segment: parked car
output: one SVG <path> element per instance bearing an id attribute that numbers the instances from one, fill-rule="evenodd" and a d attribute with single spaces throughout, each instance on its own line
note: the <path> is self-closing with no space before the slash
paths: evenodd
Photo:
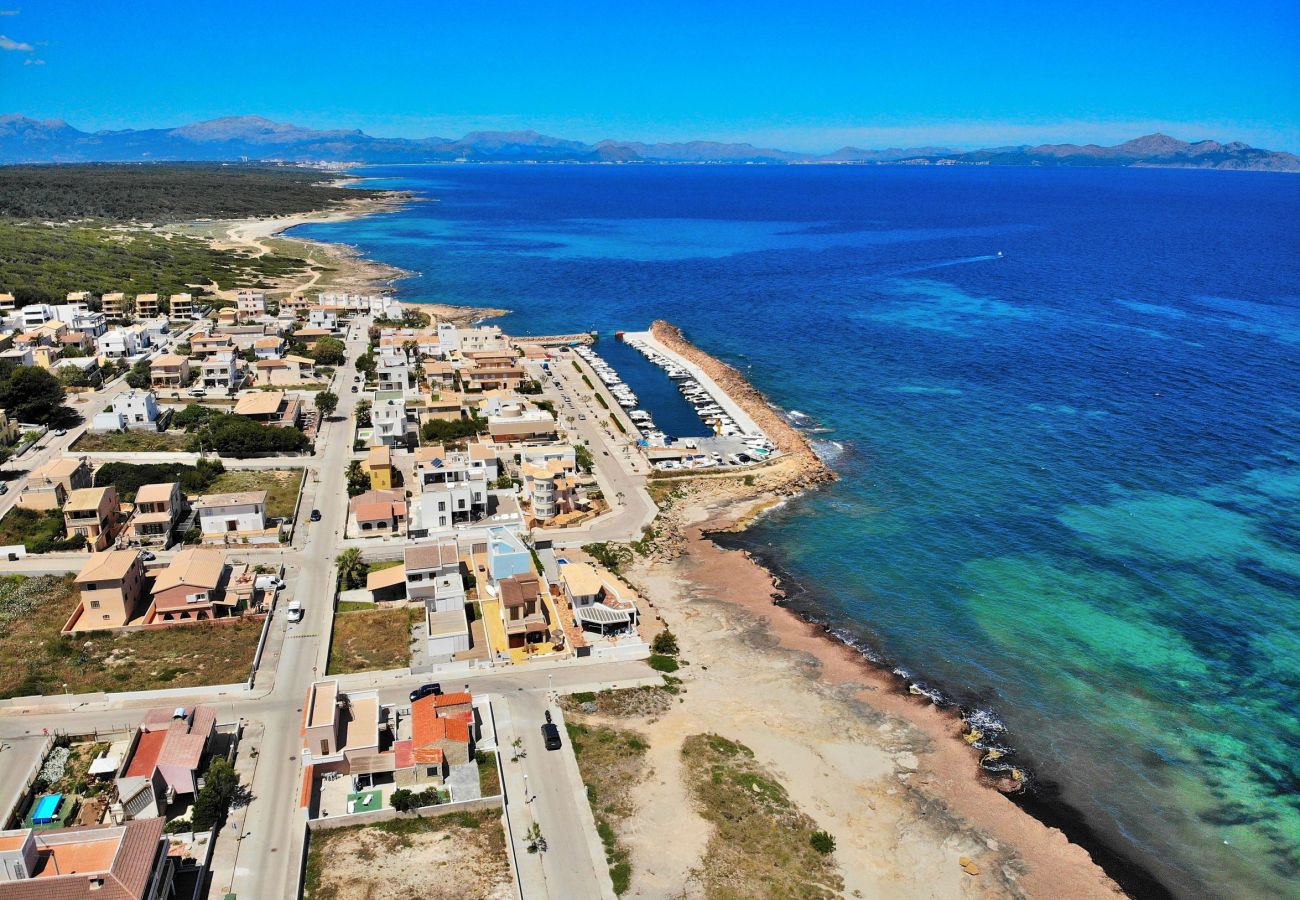
<path id="1" fill-rule="evenodd" d="M 156 560 L 156 556 L 153 552 L 145 550 L 140 555 L 142 560 L 146 562 L 150 562 Z"/>
<path id="2" fill-rule="evenodd" d="M 412 703 L 426 696 L 433 695 L 441 695 L 443 692 L 440 683 L 429 683 L 421 686 L 410 693 L 409 698 Z"/>
<path id="3" fill-rule="evenodd" d="M 204 388 L 194 388 L 188 392 L 190 396 L 197 397 L 202 397 L 206 396 L 207 392 Z"/>
<path id="4" fill-rule="evenodd" d="M 319 509 L 313 509 L 310 514 L 310 522 L 319 522 L 322 517 L 321 513 Z"/>
<path id="5" fill-rule="evenodd" d="M 68 433 L 66 429 L 58 429 L 53 433 L 57 436 L 64 436 Z"/>
<path id="6" fill-rule="evenodd" d="M 359 390 L 357 386 L 353 385 L 351 388 L 351 392 L 354 393 L 358 393 Z"/>
<path id="7" fill-rule="evenodd" d="M 561 750 L 562 744 L 558 727 L 550 721 L 541 725 L 541 730 L 544 740 L 545 747 L 548 751 Z"/>
<path id="8" fill-rule="evenodd" d="M 289 603 L 287 609 L 287 618 L 290 623 L 296 623 L 303 620 L 304 611 L 300 601 L 294 600 Z"/>

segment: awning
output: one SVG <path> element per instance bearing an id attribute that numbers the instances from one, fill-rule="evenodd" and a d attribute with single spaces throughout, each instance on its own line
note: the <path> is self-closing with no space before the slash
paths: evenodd
<path id="1" fill-rule="evenodd" d="M 599 625 L 627 624 L 631 621 L 631 611 L 616 610 L 598 603 L 590 605 L 574 608 L 575 616 L 581 621 Z"/>

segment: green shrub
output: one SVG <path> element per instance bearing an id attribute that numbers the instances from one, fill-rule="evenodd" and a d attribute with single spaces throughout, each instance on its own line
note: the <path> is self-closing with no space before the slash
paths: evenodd
<path id="1" fill-rule="evenodd" d="M 674 656 L 678 654 L 679 648 L 677 640 L 674 634 L 670 630 L 666 629 L 656 635 L 652 643 L 652 651 L 656 654 Z"/>
<path id="2" fill-rule="evenodd" d="M 650 667 L 656 671 L 663 673 L 669 673 L 677 671 L 679 667 L 677 660 L 673 657 L 659 654 L 652 654 L 647 661 Z"/>
<path id="3" fill-rule="evenodd" d="M 810 843 L 814 850 L 823 855 L 827 855 L 833 852 L 836 848 L 836 842 L 834 837 L 826 831 L 819 830 L 813 833 L 810 839 Z"/>

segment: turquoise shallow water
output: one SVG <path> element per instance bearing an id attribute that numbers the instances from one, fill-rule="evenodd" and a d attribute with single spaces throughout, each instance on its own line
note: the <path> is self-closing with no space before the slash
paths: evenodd
<path id="1" fill-rule="evenodd" d="M 1282 175 L 1161 171 L 857 168 L 484 166 L 374 169 L 381 180 L 437 198 L 395 215 L 299 230 L 305 235 L 355 244 L 370 255 L 420 273 L 398 285 L 404 298 L 511 308 L 502 326 L 521 333 L 642 328 L 660 316 L 679 323 L 700 346 L 733 362 L 813 435 L 843 477 L 833 486 L 780 509 L 743 538 L 799 588 L 793 604 L 879 658 L 1005 726 L 1004 740 L 1036 777 L 1035 797 L 1174 893 L 1184 896 L 1296 896 L 1300 815 L 1300 284 L 1300 180 Z M 1134 890 L 1158 889 L 1132 876 Z"/>

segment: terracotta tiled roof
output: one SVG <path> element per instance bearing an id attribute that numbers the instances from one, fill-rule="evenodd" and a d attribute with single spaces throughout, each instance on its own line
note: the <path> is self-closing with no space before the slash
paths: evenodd
<path id="1" fill-rule="evenodd" d="M 159 818 L 132 820 L 121 826 L 103 825 L 51 830 L 36 833 L 40 866 L 32 879 L 0 883 L 0 899 L 9 900 L 140 900 L 146 896 L 163 834 L 164 820 Z M 103 877 L 102 885 L 92 889 L 89 876 L 93 874 Z"/>

